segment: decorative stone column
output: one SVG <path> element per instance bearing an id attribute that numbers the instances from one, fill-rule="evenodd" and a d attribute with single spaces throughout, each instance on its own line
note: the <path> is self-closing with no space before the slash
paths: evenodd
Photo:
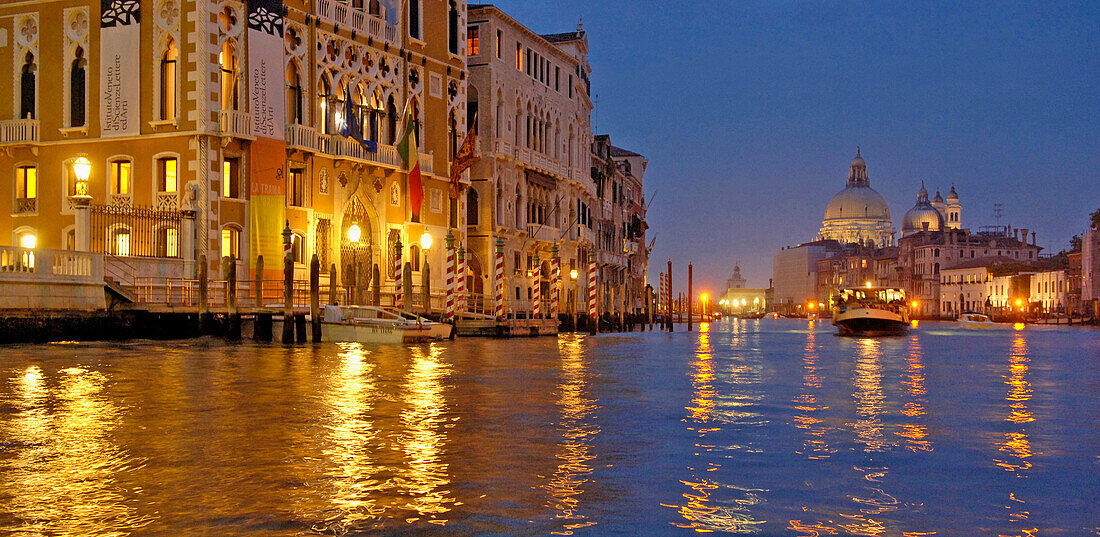
<path id="1" fill-rule="evenodd" d="M 182 212 L 180 235 L 180 243 L 179 247 L 183 261 L 183 273 L 186 278 L 195 278 L 195 263 L 196 261 L 194 243 L 194 226 L 196 215 L 196 211 L 192 209 L 184 209 Z M 79 246 L 80 236 L 78 230 L 77 235 L 77 241 Z"/>
<path id="2" fill-rule="evenodd" d="M 90 204 L 93 197 L 86 195 L 76 195 L 71 198 L 73 202 L 75 211 L 75 247 L 77 251 L 84 252 L 90 252 Z"/>

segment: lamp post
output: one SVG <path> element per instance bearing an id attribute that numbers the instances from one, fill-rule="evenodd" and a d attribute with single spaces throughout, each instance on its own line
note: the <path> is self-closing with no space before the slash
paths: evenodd
<path id="1" fill-rule="evenodd" d="M 76 177 L 75 194 L 72 199 L 75 211 L 75 249 L 82 252 L 90 252 L 90 205 L 92 198 L 89 194 L 88 181 L 92 165 L 84 153 L 80 153 L 73 161 L 73 170 Z"/>

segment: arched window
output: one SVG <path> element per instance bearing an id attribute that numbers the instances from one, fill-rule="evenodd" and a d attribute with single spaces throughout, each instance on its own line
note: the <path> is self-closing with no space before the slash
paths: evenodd
<path id="1" fill-rule="evenodd" d="M 117 227 L 110 232 L 110 253 L 117 256 L 129 256 L 131 251 L 131 233 L 129 228 L 125 227 Z"/>
<path id="2" fill-rule="evenodd" d="M 223 227 L 221 237 L 221 254 L 223 258 L 228 257 L 235 260 L 239 258 L 239 237 L 240 233 L 238 229 L 231 227 Z"/>
<path id="3" fill-rule="evenodd" d="M 411 270 L 415 272 L 421 270 L 421 250 L 420 246 L 416 244 L 411 244 L 409 250 L 409 262 L 411 266 Z"/>
<path id="4" fill-rule="evenodd" d="M 176 116 L 176 100 L 178 48 L 174 38 L 169 37 L 160 65 L 160 116 L 162 120 L 174 120 Z"/>
<path id="5" fill-rule="evenodd" d="M 35 119 L 36 85 L 36 66 L 33 53 L 27 52 L 21 72 L 20 85 L 20 119 Z"/>
<path id="6" fill-rule="evenodd" d="M 371 96 L 369 106 L 366 111 L 368 117 L 365 123 L 367 130 L 365 134 L 370 141 L 381 142 L 381 137 L 382 119 L 385 113 L 381 94 L 380 90 L 376 89 Z"/>
<path id="7" fill-rule="evenodd" d="M 368 14 L 376 16 L 381 16 L 381 8 L 379 0 L 368 0 Z"/>
<path id="8" fill-rule="evenodd" d="M 70 75 L 70 126 L 77 127 L 85 125 L 86 91 L 86 69 L 87 61 L 84 57 L 85 53 L 83 47 L 77 46 L 71 66 Z"/>
<path id="9" fill-rule="evenodd" d="M 331 134 L 330 120 L 329 116 L 331 107 L 330 100 L 332 96 L 330 82 L 327 74 L 322 76 L 318 96 L 318 103 L 319 111 L 318 126 L 323 134 Z"/>
<path id="10" fill-rule="evenodd" d="M 37 247 L 37 238 L 35 229 L 25 227 L 17 230 L 15 234 L 16 244 L 23 248 L 33 249 Z"/>
<path id="11" fill-rule="evenodd" d="M 519 185 L 517 185 L 515 195 L 515 208 L 514 212 L 515 218 L 515 226 L 518 230 L 523 227 L 523 201 Z"/>
<path id="12" fill-rule="evenodd" d="M 176 193 L 178 190 L 178 159 L 175 157 L 165 157 L 157 159 L 157 188 L 159 193 Z"/>
<path id="13" fill-rule="evenodd" d="M 110 193 L 114 195 L 127 196 L 131 194 L 132 169 L 132 162 L 128 159 L 116 159 L 109 162 Z"/>
<path id="14" fill-rule="evenodd" d="M 450 136 L 450 155 L 453 160 L 457 155 L 460 143 L 457 121 L 455 116 L 455 112 L 453 109 L 449 114 L 448 125 Z"/>
<path id="15" fill-rule="evenodd" d="M 450 0 L 449 3 L 448 29 L 449 39 L 448 43 L 449 51 L 453 54 L 459 54 L 459 14 L 455 0 Z"/>
<path id="16" fill-rule="evenodd" d="M 471 226 L 475 226 L 479 225 L 479 197 L 476 189 L 471 187 L 467 191 L 467 225 Z"/>
<path id="17" fill-rule="evenodd" d="M 223 110 L 239 110 L 238 79 L 237 75 L 238 65 L 235 46 L 227 40 L 223 45 L 219 58 L 221 78 L 221 105 Z"/>
<path id="18" fill-rule="evenodd" d="M 425 127 L 424 122 L 420 121 L 421 118 L 420 113 L 419 105 L 418 101 L 414 98 L 411 103 L 410 107 L 412 120 L 416 127 L 414 131 L 416 135 L 416 140 L 418 148 L 422 147 L 421 143 L 424 138 L 424 131 Z"/>
<path id="19" fill-rule="evenodd" d="M 287 96 L 287 105 L 288 119 L 295 124 L 302 124 L 303 119 L 302 114 L 302 92 L 301 82 L 296 63 L 290 62 L 287 68 L 286 74 Z"/>
<path id="20" fill-rule="evenodd" d="M 498 101 L 496 106 L 495 123 L 495 131 L 497 138 L 504 138 L 504 117 L 503 119 L 504 112 L 503 103 Z"/>
<path id="21" fill-rule="evenodd" d="M 386 111 L 388 140 L 388 144 L 392 145 L 396 143 L 398 114 L 395 103 L 394 97 L 392 95 L 387 99 Z"/>

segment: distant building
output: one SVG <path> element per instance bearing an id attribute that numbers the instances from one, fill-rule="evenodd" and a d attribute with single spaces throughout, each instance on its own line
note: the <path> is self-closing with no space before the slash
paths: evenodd
<path id="1" fill-rule="evenodd" d="M 870 186 L 866 163 L 857 147 L 857 156 L 852 160 L 845 188 L 834 196 L 827 206 L 820 233 L 820 239 L 837 241 L 842 244 L 854 243 L 864 245 L 881 247 L 893 245 L 894 232 L 889 207 L 884 198 Z"/>
<path id="2" fill-rule="evenodd" d="M 817 280 L 818 262 L 837 253 L 842 249 L 836 240 L 819 240 L 776 251 L 773 257 L 773 294 L 774 300 L 771 304 L 770 309 L 781 311 L 798 311 L 798 306 L 818 301 Z"/>
<path id="3" fill-rule="evenodd" d="M 739 266 L 735 266 L 733 274 L 727 283 L 726 291 L 718 298 L 718 302 L 725 311 L 736 313 L 746 313 L 766 310 L 767 305 L 766 297 L 768 289 L 745 287 L 746 279 L 741 275 Z"/>
<path id="4" fill-rule="evenodd" d="M 1082 236 L 1081 269 L 1082 284 L 1081 291 L 1082 306 L 1086 308 L 1092 307 L 1089 311 L 1096 312 L 1097 302 L 1100 297 L 1100 229 L 1088 229 Z"/>

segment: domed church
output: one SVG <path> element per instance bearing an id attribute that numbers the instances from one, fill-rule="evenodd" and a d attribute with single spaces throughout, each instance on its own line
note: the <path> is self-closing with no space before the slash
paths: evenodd
<path id="1" fill-rule="evenodd" d="M 958 195 L 953 185 L 945 202 L 938 191 L 933 201 L 929 202 L 928 193 L 922 180 L 915 206 L 904 215 L 902 226 L 902 236 L 907 236 L 922 231 L 943 231 L 947 229 L 961 229 L 961 206 Z"/>
<path id="2" fill-rule="evenodd" d="M 881 248 L 893 245 L 894 232 L 889 207 L 884 198 L 870 186 L 865 160 L 861 156 L 859 148 L 857 148 L 857 156 L 852 160 L 845 188 L 834 196 L 827 206 L 820 234 L 821 239 L 832 239 L 844 243 L 853 243 Z"/>

